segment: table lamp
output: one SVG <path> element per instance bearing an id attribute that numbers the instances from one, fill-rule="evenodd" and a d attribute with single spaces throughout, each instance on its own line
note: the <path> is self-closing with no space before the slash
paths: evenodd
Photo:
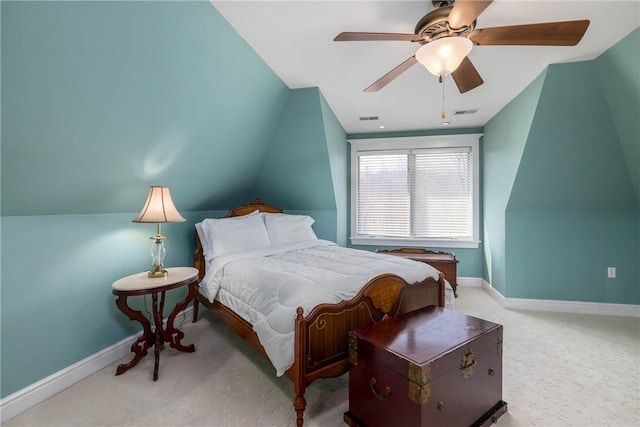
<path id="1" fill-rule="evenodd" d="M 152 270 L 147 274 L 151 278 L 167 277 L 168 273 L 163 267 L 163 263 L 166 252 L 164 241 L 166 237 L 161 235 L 161 223 L 167 223 L 182 222 L 186 221 L 177 210 L 172 200 L 170 193 L 169 188 L 164 186 L 151 186 L 147 199 L 141 211 L 132 221 L 142 223 L 157 223 L 157 234 L 149 238 L 155 241 L 152 247 Z"/>

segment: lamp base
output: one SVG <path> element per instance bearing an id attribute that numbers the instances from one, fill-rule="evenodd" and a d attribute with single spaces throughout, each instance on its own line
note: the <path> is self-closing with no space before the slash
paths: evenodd
<path id="1" fill-rule="evenodd" d="M 156 266 L 154 270 L 148 272 L 148 277 L 151 278 L 163 278 L 168 277 L 168 271 L 164 270 L 161 266 Z"/>

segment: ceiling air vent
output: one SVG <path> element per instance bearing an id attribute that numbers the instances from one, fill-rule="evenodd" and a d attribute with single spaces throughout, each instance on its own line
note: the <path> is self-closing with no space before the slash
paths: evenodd
<path id="1" fill-rule="evenodd" d="M 363 116 L 358 118 L 360 119 L 358 120 L 363 121 L 377 121 L 379 119 L 378 116 Z"/>
<path id="2" fill-rule="evenodd" d="M 465 115 L 474 114 L 479 110 L 477 109 L 474 109 L 470 110 L 456 110 L 454 114 L 457 115 Z"/>

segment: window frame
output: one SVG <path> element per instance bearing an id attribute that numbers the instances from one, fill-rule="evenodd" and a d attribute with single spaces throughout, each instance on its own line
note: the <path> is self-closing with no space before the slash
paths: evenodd
<path id="1" fill-rule="evenodd" d="M 399 246 L 412 247 L 469 248 L 478 248 L 480 242 L 479 238 L 480 214 L 480 163 L 479 140 L 483 133 L 475 133 L 471 134 L 428 136 L 365 139 L 348 140 L 351 145 L 350 210 L 350 242 L 354 245 Z M 446 148 L 454 148 L 457 147 L 470 147 L 472 155 L 472 180 L 473 194 L 472 239 L 440 239 L 436 240 L 420 238 L 398 238 L 374 236 L 360 236 L 356 234 L 358 171 L 358 153 L 362 151 L 375 151 L 431 149 Z"/>

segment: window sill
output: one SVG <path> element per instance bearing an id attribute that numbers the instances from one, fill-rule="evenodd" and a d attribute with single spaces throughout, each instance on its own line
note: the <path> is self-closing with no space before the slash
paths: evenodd
<path id="1" fill-rule="evenodd" d="M 411 239 L 390 238 L 376 237 L 351 237 L 350 240 L 352 245 L 385 246 L 418 247 L 458 248 L 479 248 L 480 241 L 445 240 L 433 240 Z"/>

